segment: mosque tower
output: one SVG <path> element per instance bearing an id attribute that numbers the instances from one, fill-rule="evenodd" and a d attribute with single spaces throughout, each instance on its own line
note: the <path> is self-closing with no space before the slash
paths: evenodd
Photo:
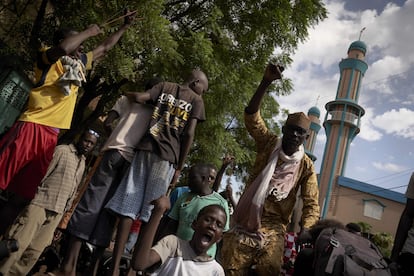
<path id="1" fill-rule="evenodd" d="M 308 117 L 311 121 L 310 129 L 310 133 L 308 139 L 304 142 L 304 146 L 306 154 L 310 157 L 312 161 L 315 161 L 317 158 L 313 153 L 318 133 L 321 127 L 320 122 L 320 110 L 315 106 L 311 107 L 308 111 Z"/>
<path id="2" fill-rule="evenodd" d="M 337 188 L 336 181 L 338 176 L 342 176 L 345 171 L 347 158 L 351 143 L 360 130 L 360 120 L 365 112 L 358 102 L 362 79 L 368 67 L 367 63 L 364 61 L 367 47 L 361 40 L 352 42 L 348 50 L 348 57 L 344 59 L 339 63 L 340 73 L 340 78 L 337 90 L 336 99 L 327 103 L 325 107 L 327 111 L 323 125 L 325 129 L 327 139 L 323 156 L 319 178 L 319 204 L 321 207 L 321 218 L 326 218 L 328 212 L 333 213 L 336 203 Z"/>

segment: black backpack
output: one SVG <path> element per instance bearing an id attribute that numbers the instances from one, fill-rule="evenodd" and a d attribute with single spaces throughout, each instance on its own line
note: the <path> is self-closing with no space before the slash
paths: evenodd
<path id="1" fill-rule="evenodd" d="M 321 232 L 316 241 L 314 249 L 314 262 L 315 276 L 339 275 L 348 276 L 392 276 L 391 272 L 386 261 L 383 257 L 378 248 L 369 240 L 359 235 L 341 229 L 331 228 L 327 228 Z"/>

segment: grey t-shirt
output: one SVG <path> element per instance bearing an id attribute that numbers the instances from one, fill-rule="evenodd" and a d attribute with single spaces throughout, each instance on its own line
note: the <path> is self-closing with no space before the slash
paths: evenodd
<path id="1" fill-rule="evenodd" d="M 132 102 L 126 97 L 122 96 L 115 104 L 112 110 L 118 113 L 119 117 L 118 123 L 107 140 L 101 151 L 104 151 L 114 149 L 118 150 L 123 157 L 130 162 L 131 162 L 135 153 L 135 149 L 141 139 L 147 131 L 153 110 L 153 107 L 149 105 Z"/>

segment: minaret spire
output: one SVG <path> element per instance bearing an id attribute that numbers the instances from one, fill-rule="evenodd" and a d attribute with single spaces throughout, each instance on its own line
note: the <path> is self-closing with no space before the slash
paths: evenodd
<path id="1" fill-rule="evenodd" d="M 327 140 L 322 161 L 319 179 L 319 203 L 321 207 L 321 215 L 324 219 L 328 213 L 334 217 L 336 211 L 337 187 L 336 180 L 338 176 L 343 175 L 345 170 L 347 157 L 349 152 L 351 143 L 360 130 L 360 120 L 365 112 L 358 102 L 362 79 L 368 67 L 365 61 L 366 44 L 359 40 L 353 42 L 348 49 L 348 57 L 339 63 L 340 73 L 340 78 L 336 95 L 336 99 L 327 103 L 325 107 L 327 111 L 323 125 L 325 129 Z M 360 31 L 360 37 L 362 32 L 365 28 Z"/>
<path id="2" fill-rule="evenodd" d="M 366 29 L 366 27 L 363 27 L 360 31 L 358 40 L 360 41 L 361 39 L 362 34 Z"/>

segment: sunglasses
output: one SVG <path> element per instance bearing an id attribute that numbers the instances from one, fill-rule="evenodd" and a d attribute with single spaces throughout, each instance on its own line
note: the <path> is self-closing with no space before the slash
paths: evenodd
<path id="1" fill-rule="evenodd" d="M 96 137 L 96 138 L 100 138 L 100 137 L 99 133 L 91 129 L 88 129 L 88 133 Z"/>
<path id="2" fill-rule="evenodd" d="M 292 134 L 298 137 L 305 137 L 308 133 L 308 131 L 300 127 L 296 126 L 288 125 L 289 126 L 285 126 L 285 131 L 290 134 Z"/>

